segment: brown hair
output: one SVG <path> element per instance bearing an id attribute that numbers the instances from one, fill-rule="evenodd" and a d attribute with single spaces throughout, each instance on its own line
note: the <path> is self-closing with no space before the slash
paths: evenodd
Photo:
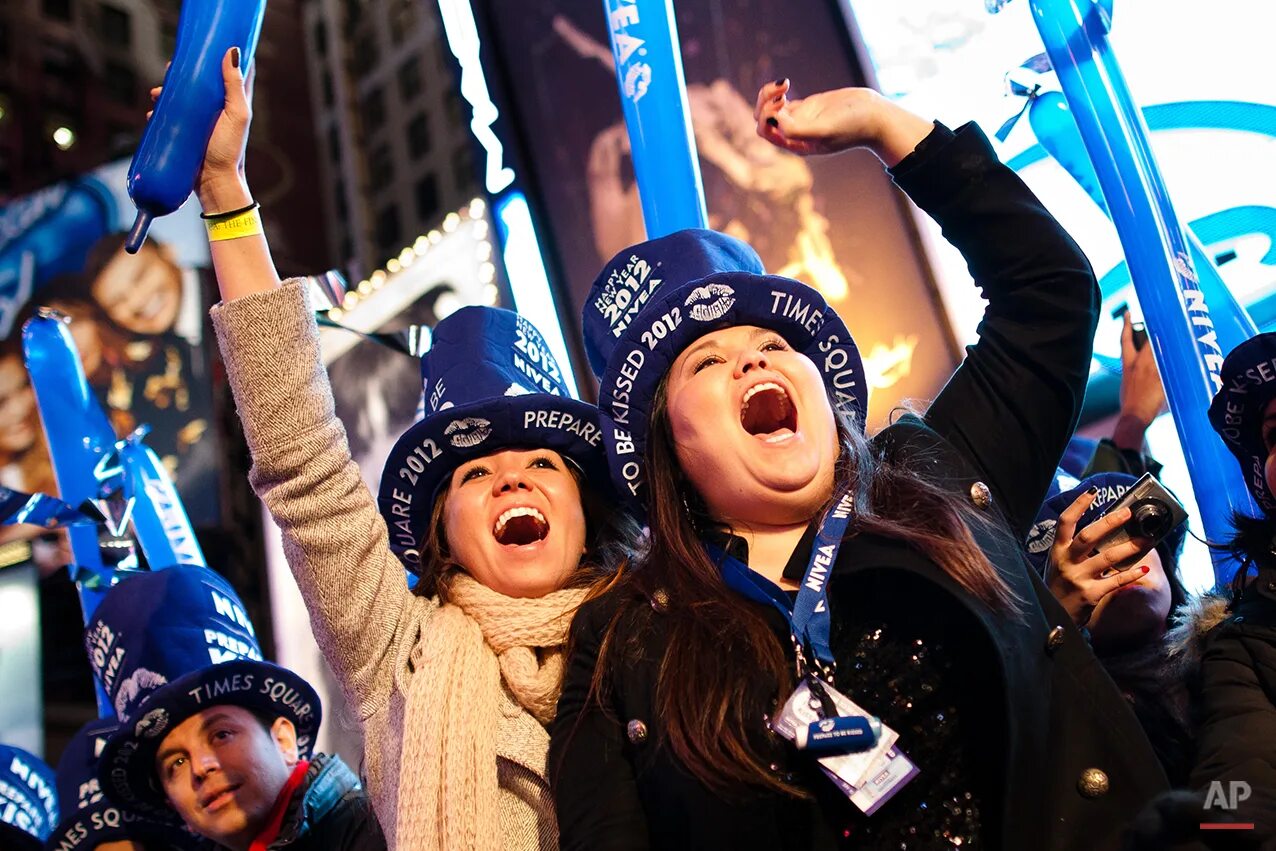
<path id="1" fill-rule="evenodd" d="M 621 594 L 622 603 L 605 630 L 590 695 L 595 700 L 627 663 L 615 633 L 623 619 L 629 633 L 646 633 L 641 624 L 652 617 L 668 617 L 668 639 L 659 662 L 655 701 L 672 753 L 696 779 L 720 793 L 761 789 L 797 796 L 806 794 L 778 777 L 758 749 L 760 719 L 793 687 L 794 674 L 785 646 L 764 617 L 765 609 L 729 589 L 701 546 L 702 534 L 716 526 L 699 496 L 680 472 L 668 417 L 665 382 L 655 394 L 646 456 L 650 538 L 646 552 L 618 583 L 638 593 Z M 980 602 L 995 610 L 1018 613 L 1021 603 L 976 544 L 970 525 L 989 522 L 965 501 L 888 457 L 844 417 L 838 416 L 840 448 L 836 471 L 837 489 L 849 485 L 855 496 L 856 514 L 846 535 L 867 534 L 895 539 L 923 553 Z M 641 600 L 652 599 L 658 590 L 667 595 L 666 614 L 656 615 Z"/>
<path id="2" fill-rule="evenodd" d="M 592 585 L 600 580 L 612 581 L 634 552 L 639 533 L 637 524 L 630 515 L 614 510 L 585 478 L 579 467 L 566 456 L 561 456 L 578 486 L 586 524 L 585 552 L 578 568 L 568 580 L 567 587 L 579 587 Z M 433 505 L 428 521 L 428 531 L 422 542 L 415 592 L 425 596 L 439 596 L 446 600 L 447 578 L 455 570 L 465 568 L 452 558 L 448 547 L 444 522 L 448 485 L 446 481 Z"/>

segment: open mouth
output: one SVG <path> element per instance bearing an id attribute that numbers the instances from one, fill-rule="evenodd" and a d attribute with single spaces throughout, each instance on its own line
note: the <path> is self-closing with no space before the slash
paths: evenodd
<path id="1" fill-rule="evenodd" d="M 741 425 L 749 434 L 770 443 L 779 442 L 792 436 L 797 431 L 797 417 L 795 408 L 784 389 L 774 382 L 765 382 L 753 386 L 745 393 L 741 403 L 740 417 Z"/>
<path id="2" fill-rule="evenodd" d="M 507 510 L 499 516 L 493 528 L 493 534 L 498 543 L 505 546 L 525 546 L 545 539 L 550 529 L 548 522 L 539 510 L 529 507 L 515 507 Z"/>

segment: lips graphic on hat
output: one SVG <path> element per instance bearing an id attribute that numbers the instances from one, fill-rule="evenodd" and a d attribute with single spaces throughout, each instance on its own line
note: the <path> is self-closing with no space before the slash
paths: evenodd
<path id="1" fill-rule="evenodd" d="M 433 329 L 432 346 L 421 358 L 423 395 L 428 400 L 426 416 L 406 430 L 386 458 L 377 501 L 388 528 L 391 548 L 409 569 L 417 570 L 435 500 L 450 481 L 452 472 L 465 461 L 508 449 L 553 449 L 581 467 L 592 486 L 608 489 L 609 480 L 596 407 L 572 398 L 560 368 L 539 331 L 524 318 L 506 309 L 472 306 L 451 313 Z"/>
<path id="2" fill-rule="evenodd" d="M 867 411 L 868 389 L 859 352 L 845 324 L 817 290 L 793 279 L 766 274 L 758 254 L 744 242 L 716 231 L 689 228 L 628 248 L 615 256 L 595 279 L 581 316 L 589 364 L 600 381 L 599 404 L 612 478 L 618 492 L 634 508 L 641 510 L 648 425 L 655 391 L 678 355 L 702 336 L 720 328 L 749 325 L 779 332 L 793 349 L 810 357 L 820 371 L 832 405 L 850 414 L 862 429 Z"/>
<path id="3" fill-rule="evenodd" d="M 734 290 L 730 287 L 723 284 L 709 284 L 693 289 L 688 296 L 684 304 L 689 307 L 689 313 L 692 319 L 703 322 L 721 319 L 734 304 Z"/>
<path id="4" fill-rule="evenodd" d="M 460 449 L 466 449 L 474 447 L 482 443 L 491 433 L 491 424 L 488 420 L 476 417 L 469 417 L 453 421 L 445 427 L 444 431 L 453 447 Z"/>
<path id="5" fill-rule="evenodd" d="M 322 716 L 321 703 L 313 688 L 294 672 L 263 660 L 255 633 L 238 596 L 224 578 L 207 568 L 182 567 L 130 574 L 108 591 L 85 628 L 85 639 L 92 669 L 118 712 L 119 728 L 107 739 L 97 772 L 103 793 L 118 805 L 170 824 L 176 817 L 158 784 L 154 768 L 154 755 L 167 734 L 192 715 L 216 705 L 236 705 L 268 717 L 285 717 L 295 725 L 300 757 L 307 758 L 314 744 Z"/>

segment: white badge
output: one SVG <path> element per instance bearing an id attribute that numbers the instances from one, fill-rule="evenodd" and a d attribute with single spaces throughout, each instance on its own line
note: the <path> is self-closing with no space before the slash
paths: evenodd
<path id="1" fill-rule="evenodd" d="M 823 771 L 861 811 L 870 816 L 919 772 L 903 753 L 895 747 L 899 734 L 883 724 L 876 746 L 866 751 L 820 757 L 818 761 Z M 790 741 L 795 741 L 799 730 L 805 730 L 811 723 L 819 720 L 818 710 L 820 703 L 811 693 L 804 678 L 771 723 L 772 729 Z M 871 716 L 866 711 L 830 685 L 824 683 L 824 688 L 833 701 L 839 716 Z"/>

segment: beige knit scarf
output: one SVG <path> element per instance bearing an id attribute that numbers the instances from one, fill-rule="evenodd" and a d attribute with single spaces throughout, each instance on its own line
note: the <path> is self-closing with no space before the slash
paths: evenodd
<path id="1" fill-rule="evenodd" d="M 543 725 L 553 719 L 563 676 L 565 642 L 573 613 L 585 597 L 585 589 L 563 589 L 540 598 L 509 598 L 490 589 L 459 570 L 450 579 L 446 603 L 431 617 L 411 657 L 414 669 L 405 710 L 396 821 L 396 847 L 402 851 L 485 851 L 504 847 L 499 814 L 497 744 L 503 681 L 520 705 Z"/>

